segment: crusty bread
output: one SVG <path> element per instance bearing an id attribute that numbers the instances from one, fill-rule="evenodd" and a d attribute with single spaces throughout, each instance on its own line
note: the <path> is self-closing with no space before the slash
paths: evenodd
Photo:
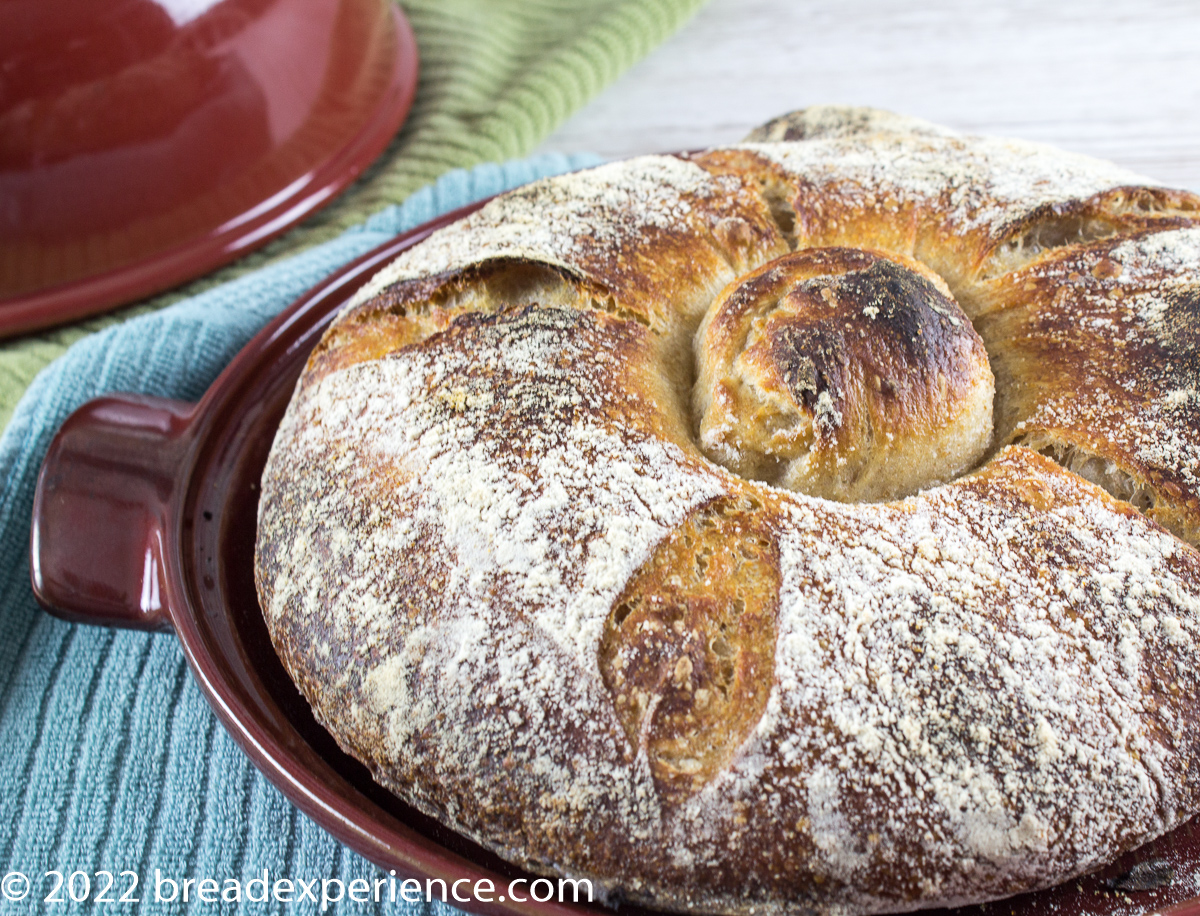
<path id="1" fill-rule="evenodd" d="M 1200 200 L 1092 160 L 1031 144 L 968 137 L 885 113 L 820 108 L 773 121 L 750 143 L 688 156 L 648 156 L 526 186 L 436 234 L 383 270 L 341 314 L 309 359 L 264 471 L 256 562 L 259 596 L 276 649 L 323 725 L 387 787 L 456 830 L 532 871 L 590 878 L 613 898 L 710 913 L 877 912 L 986 900 L 1061 882 L 1171 829 L 1200 808 L 1197 694 L 1200 575 Z"/>

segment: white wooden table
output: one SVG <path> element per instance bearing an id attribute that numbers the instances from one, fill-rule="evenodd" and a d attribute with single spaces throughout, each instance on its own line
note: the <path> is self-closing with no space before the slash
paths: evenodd
<path id="1" fill-rule="evenodd" d="M 1200 191 L 1200 0 L 1142 0 L 1138 2 L 1084 2 L 1080 0 L 959 0 L 712 0 L 687 25 L 576 114 L 543 144 L 542 150 L 593 151 L 610 158 L 737 141 L 755 125 L 785 111 L 821 103 L 861 104 L 915 115 L 965 131 L 1037 140 L 1108 159 L 1172 185 Z"/>

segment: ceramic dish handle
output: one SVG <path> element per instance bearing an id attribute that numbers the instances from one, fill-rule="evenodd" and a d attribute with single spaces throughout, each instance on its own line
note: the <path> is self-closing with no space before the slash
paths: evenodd
<path id="1" fill-rule="evenodd" d="M 164 583 L 164 533 L 186 453 L 187 433 L 194 405 L 150 396 L 129 395 L 91 400 L 71 415 L 56 435 L 43 464 L 35 493 L 31 542 L 31 574 L 36 599 L 53 614 L 67 620 L 140 629 L 164 629 L 170 627 Z"/>

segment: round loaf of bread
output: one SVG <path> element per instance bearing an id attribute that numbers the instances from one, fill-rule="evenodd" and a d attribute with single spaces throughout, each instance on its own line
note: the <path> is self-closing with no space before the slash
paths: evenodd
<path id="1" fill-rule="evenodd" d="M 260 602 L 277 651 L 322 724 L 391 791 L 445 824 L 530 871 L 588 879 L 609 899 L 704 913 L 869 913 L 983 901 L 1067 880 L 1169 830 L 1199 810 L 1200 468 L 1200 201 L 1103 163 L 1033 144 L 961 136 L 925 123 L 863 109 L 811 109 L 771 122 L 742 145 L 686 155 L 644 157 L 542 181 L 502 196 L 399 257 L 353 299 L 310 356 L 263 473 L 256 565 Z"/>

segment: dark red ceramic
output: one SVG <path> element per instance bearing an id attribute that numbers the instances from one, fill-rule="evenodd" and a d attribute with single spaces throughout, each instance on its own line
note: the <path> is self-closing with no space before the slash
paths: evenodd
<path id="1" fill-rule="evenodd" d="M 415 93 L 418 59 L 413 34 L 397 5 L 388 0 L 6 0 L 0 4 L 0 337 L 94 314 L 196 277 L 268 241 L 329 201 L 382 152 L 405 118 Z"/>
<path id="2" fill-rule="evenodd" d="M 406 234 L 352 264 L 287 309 L 245 347 L 197 405 L 141 396 L 111 396 L 87 403 L 68 419 L 52 443 L 41 472 L 35 499 L 31 546 L 33 587 L 39 601 L 53 613 L 68 620 L 145 629 L 174 629 L 201 689 L 226 727 L 257 767 L 312 819 L 365 857 L 403 877 L 492 880 L 498 889 L 521 872 L 406 806 L 374 783 L 365 768 L 344 754 L 315 720 L 275 656 L 257 603 L 253 579 L 253 553 L 259 480 L 274 433 L 307 355 L 336 311 L 385 261 L 473 207 Z M 1194 877 L 1200 867 L 1200 824 L 1193 822 L 1098 873 L 1050 890 L 986 906 L 987 914 L 1078 916 L 1131 916 L 1172 907 L 1171 916 L 1200 916 Z M 1157 890 L 1118 892 L 1105 883 L 1132 865 L 1162 858 L 1174 869 L 1175 881 Z M 478 913 L 568 914 L 597 906 L 509 901 L 450 901 Z"/>

